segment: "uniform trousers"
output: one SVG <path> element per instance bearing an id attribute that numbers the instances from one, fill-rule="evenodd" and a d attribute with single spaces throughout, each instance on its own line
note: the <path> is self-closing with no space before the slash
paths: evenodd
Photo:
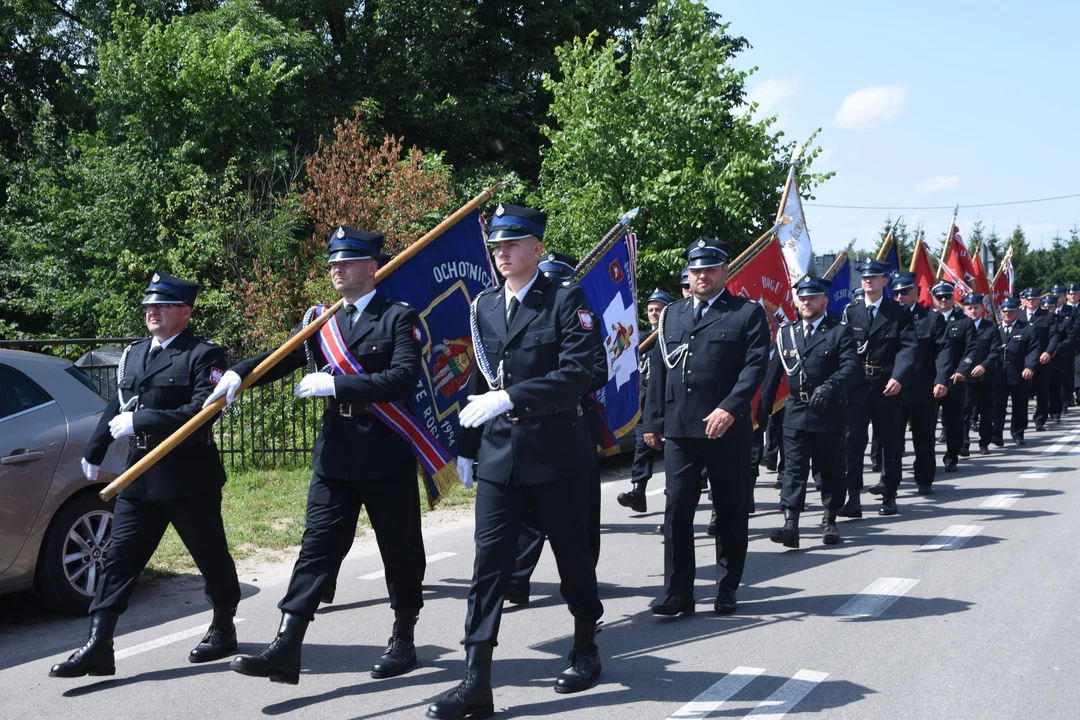
<path id="1" fill-rule="evenodd" d="M 871 397 L 868 403 L 849 402 L 849 425 L 846 452 L 847 458 L 846 485 L 849 496 L 857 500 L 863 486 L 864 459 L 869 438 L 869 427 L 873 425 L 874 435 L 882 449 L 883 458 L 881 479 L 888 491 L 894 495 L 900 483 L 902 469 L 901 460 L 904 442 L 903 406 L 901 396 Z M 875 384 L 870 393 L 880 394 L 881 389 Z"/>
<path id="2" fill-rule="evenodd" d="M 910 425 L 912 442 L 914 452 L 913 473 L 916 483 L 921 486 L 929 486 L 934 482 L 936 470 L 936 456 L 935 449 L 938 402 L 933 401 L 928 403 L 904 404 L 902 411 L 902 423 Z"/>
<path id="3" fill-rule="evenodd" d="M 426 558 L 421 530 L 418 483 L 414 471 L 381 478 L 352 482 L 315 473 L 309 486 L 305 529 L 299 554 L 285 596 L 278 605 L 280 610 L 313 621 L 321 599 L 324 586 L 335 579 L 343 556 L 352 543 L 361 509 L 365 507 L 376 538 L 385 571 L 385 579 L 391 607 L 398 614 L 418 614 L 423 605 L 422 583 L 426 567 Z"/>
<path id="4" fill-rule="evenodd" d="M 1036 400 L 1036 408 L 1032 418 L 1037 426 L 1045 424 L 1049 420 L 1051 392 L 1052 394 L 1050 363 L 1045 364 L 1039 363 L 1036 367 L 1033 380 L 1033 389 Z"/>
<path id="5" fill-rule="evenodd" d="M 540 523 L 534 512 L 530 510 L 526 515 L 518 542 L 518 553 L 515 563 L 511 585 L 515 590 L 527 596 L 530 592 L 530 579 L 540 559 L 547 536 L 540 527 Z M 601 477 L 599 466 L 594 466 L 589 472 L 588 482 L 589 486 L 586 514 L 589 544 L 592 555 L 594 569 L 597 565 L 600 553 L 600 534 Z"/>
<path id="6" fill-rule="evenodd" d="M 631 466 L 631 481 L 635 490 L 644 492 L 654 472 L 655 463 L 658 458 L 662 458 L 662 452 L 657 451 L 647 445 L 644 440 L 643 426 L 640 422 L 635 425 L 635 447 L 633 460 Z"/>
<path id="7" fill-rule="evenodd" d="M 988 447 L 992 441 L 994 416 L 994 386 L 989 379 L 971 379 L 965 394 L 964 433 L 964 446 L 967 447 L 969 443 L 968 437 L 969 429 L 974 418 L 978 416 L 978 434 L 980 447 Z"/>
<path id="8" fill-rule="evenodd" d="M 945 461 L 957 461 L 966 436 L 966 432 L 964 420 L 968 382 L 951 384 L 947 395 L 940 400 L 942 423 L 946 438 L 946 450 L 944 456 Z"/>
<path id="9" fill-rule="evenodd" d="M 1003 437 L 1007 407 L 1010 399 L 1012 403 L 1010 430 L 1013 434 L 1025 431 L 1028 425 L 1028 405 L 1031 388 L 1031 381 L 1023 381 L 1016 385 L 1008 385 L 1003 382 L 996 383 L 994 388 L 993 433 L 994 437 Z"/>
<path id="10" fill-rule="evenodd" d="M 1065 395 L 1067 391 L 1065 384 L 1065 377 L 1072 374 L 1072 368 L 1067 364 L 1064 352 L 1072 352 L 1070 351 L 1057 352 L 1049 364 L 1050 386 L 1050 392 L 1048 404 L 1048 410 L 1050 415 L 1055 417 L 1060 415 L 1065 405 Z"/>
<path id="11" fill-rule="evenodd" d="M 844 435 L 844 429 L 818 431 L 802 430 L 784 426 L 784 439 L 785 467 L 782 477 L 783 487 L 781 497 L 781 508 L 801 512 L 804 506 L 811 466 L 821 479 L 822 504 L 834 513 L 843 506 L 845 498 L 845 449 L 841 439 Z"/>
<path id="12" fill-rule="evenodd" d="M 115 504 L 112 533 L 112 544 L 104 565 L 104 574 L 98 584 L 90 612 L 124 613 L 137 579 L 157 548 L 169 524 L 173 525 L 204 578 L 206 598 L 215 609 L 235 609 L 242 597 L 234 563 L 229 552 L 221 514 L 221 493 L 209 493 L 186 498 L 163 501 L 150 501 L 128 498 L 121 494 Z"/>
<path id="13" fill-rule="evenodd" d="M 712 493 L 712 503 L 717 515 L 715 543 L 718 591 L 735 591 L 740 584 L 745 565 L 748 545 L 748 520 L 750 447 L 753 431 L 750 417 L 739 417 L 719 439 L 666 437 L 665 442 L 666 499 L 664 532 L 665 584 L 665 598 L 678 602 L 692 602 L 696 569 L 694 527 L 693 523 L 701 492 L 701 472 L 706 469 Z"/>
<path id="14" fill-rule="evenodd" d="M 603 608 L 598 596 L 594 559 L 591 553 L 584 513 L 567 510 L 587 507 L 588 484 L 585 473 L 550 482 L 530 485 L 515 485 L 513 474 L 508 484 L 498 484 L 479 479 L 476 487 L 474 536 L 476 551 L 473 580 L 469 591 L 464 644 L 486 643 L 496 644 L 501 621 L 503 597 L 512 577 L 518 552 L 518 543 L 526 517 L 530 515 L 550 542 L 560 576 L 560 591 L 574 617 L 585 622 L 595 622 L 602 616 Z"/>

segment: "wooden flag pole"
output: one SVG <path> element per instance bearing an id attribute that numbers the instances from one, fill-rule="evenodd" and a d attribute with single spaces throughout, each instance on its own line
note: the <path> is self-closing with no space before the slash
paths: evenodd
<path id="1" fill-rule="evenodd" d="M 954 207 L 946 239 L 943 248 L 941 258 L 939 262 L 939 268 L 937 272 L 937 279 L 941 279 L 942 273 L 941 268 L 948 259 L 951 252 L 956 219 L 958 212 L 958 205 Z"/>
<path id="2" fill-rule="evenodd" d="M 190 419 L 165 440 L 124 472 L 99 493 L 102 500 L 109 501 L 201 426 L 212 419 L 226 407 L 225 398 L 220 398 Z M 376 284 L 441 235 L 470 212 L 489 200 L 503 186 L 503 181 L 483 191 L 378 270 L 375 280 Z M 250 387 L 261 377 L 285 357 L 314 335 L 334 314 L 344 303 L 341 298 L 256 366 L 244 379 L 237 394 Z"/>
<path id="3" fill-rule="evenodd" d="M 829 268 L 824 275 L 824 279 L 831 281 L 836 272 L 838 272 L 839 268 L 844 260 L 848 258 L 856 241 L 854 238 L 849 244 L 845 250 L 840 253 Z"/>
<path id="4" fill-rule="evenodd" d="M 895 243 L 895 231 L 902 217 L 901 214 L 893 224 L 883 241 L 876 258 L 879 261 L 884 260 L 887 256 L 889 251 Z M 897 256 L 899 261 L 899 253 L 898 251 Z"/>

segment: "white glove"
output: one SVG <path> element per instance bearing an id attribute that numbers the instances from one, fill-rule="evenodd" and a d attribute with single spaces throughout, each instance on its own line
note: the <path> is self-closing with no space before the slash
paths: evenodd
<path id="1" fill-rule="evenodd" d="M 473 489 L 473 459 L 458 456 L 457 461 L 457 467 L 459 478 L 463 486 L 467 489 Z"/>
<path id="2" fill-rule="evenodd" d="M 294 394 L 299 398 L 332 396 L 336 395 L 334 376 L 328 373 L 313 373 L 306 376 L 298 383 L 294 389 Z"/>
<path id="3" fill-rule="evenodd" d="M 133 421 L 133 412 L 128 412 L 118 413 L 109 423 L 110 432 L 114 440 L 134 434 Z"/>
<path id="4" fill-rule="evenodd" d="M 226 406 L 230 405 L 234 402 L 236 394 L 242 383 L 242 378 L 235 372 L 230 370 L 225 372 L 217 383 L 215 388 L 203 404 L 203 409 L 214 403 L 218 398 L 225 397 L 226 401 Z"/>
<path id="5" fill-rule="evenodd" d="M 81 465 L 83 473 L 86 479 L 90 481 L 96 481 L 98 477 L 100 466 L 89 463 L 85 458 L 81 458 Z"/>
<path id="6" fill-rule="evenodd" d="M 460 412 L 459 420 L 462 427 L 472 428 L 481 426 L 489 420 L 513 408 L 513 403 L 506 391 L 501 390 L 486 393 L 481 395 L 468 395 L 469 404 Z"/>

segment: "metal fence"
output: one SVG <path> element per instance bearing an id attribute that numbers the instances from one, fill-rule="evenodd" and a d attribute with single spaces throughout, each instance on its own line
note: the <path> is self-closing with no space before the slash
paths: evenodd
<path id="1" fill-rule="evenodd" d="M 293 375 L 275 383 L 247 390 L 214 422 L 213 433 L 224 464 L 231 469 L 278 467 L 299 467 L 310 464 L 325 399 L 302 400 L 293 396 L 292 389 L 305 372 L 299 369 Z M 140 338 L 83 338 L 58 340 L 0 340 L 0 347 L 50 354 L 71 360 L 86 374 L 102 396 L 108 401 L 115 394 L 119 359 L 124 347 Z"/>

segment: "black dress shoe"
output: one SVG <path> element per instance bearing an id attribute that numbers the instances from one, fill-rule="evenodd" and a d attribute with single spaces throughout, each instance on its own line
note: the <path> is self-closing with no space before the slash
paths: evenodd
<path id="1" fill-rule="evenodd" d="M 414 642 L 414 629 L 417 618 L 415 613 L 402 613 L 397 615 L 391 637 L 385 652 L 374 663 L 370 672 L 372 678 L 379 679 L 395 677 L 404 674 L 416 666 L 417 660 Z"/>
<path id="2" fill-rule="evenodd" d="M 877 513 L 882 516 L 890 516 L 898 514 L 895 497 L 889 496 L 884 496 L 882 499 L 882 504 Z"/>
<path id="3" fill-rule="evenodd" d="M 714 613 L 721 615 L 730 615 L 735 613 L 737 609 L 736 593 L 732 590 L 720 590 L 714 604 Z"/>
<path id="4" fill-rule="evenodd" d="M 868 489 L 868 492 L 873 495 L 878 496 L 884 495 L 886 493 L 887 489 L 883 482 L 879 482 Z"/>
<path id="5" fill-rule="evenodd" d="M 529 604 L 530 600 L 530 592 L 518 586 L 511 584 L 504 594 L 504 600 L 509 603 L 516 606 L 524 606 Z"/>
<path id="6" fill-rule="evenodd" d="M 229 668 L 235 672 L 248 676 L 269 678 L 271 682 L 298 685 L 301 666 L 301 653 L 303 640 L 308 624 L 307 620 L 291 613 L 283 613 L 281 623 L 276 637 L 265 650 L 253 656 L 239 655 L 231 661 Z"/>
<path id="7" fill-rule="evenodd" d="M 234 622 L 235 609 L 215 609 L 212 622 L 202 640 L 190 653 L 188 658 L 191 663 L 200 663 L 222 659 L 235 652 L 237 648 L 237 637 Z"/>
<path id="8" fill-rule="evenodd" d="M 1045 427 L 1045 423 L 1036 423 L 1035 426 L 1035 430 L 1038 431 L 1044 431 Z"/>
<path id="9" fill-rule="evenodd" d="M 665 616 L 690 615 L 695 614 L 695 605 L 693 600 L 682 600 L 668 598 L 652 606 L 651 611 L 654 615 Z"/>
<path id="10" fill-rule="evenodd" d="M 1005 443 L 1002 435 L 994 435 L 991 440 L 992 444 L 998 447 L 1004 447 Z"/>
<path id="11" fill-rule="evenodd" d="M 777 459 L 771 458 L 766 461 L 766 469 L 771 472 L 776 472 L 778 464 L 777 463 Z"/>
<path id="12" fill-rule="evenodd" d="M 598 649 L 595 643 L 595 636 L 597 632 L 597 623 L 593 621 L 584 621 L 575 619 L 575 632 L 574 643 L 567 659 L 567 665 L 557 678 L 554 688 L 557 693 L 566 694 L 587 690 L 595 684 L 601 674 L 601 663 Z"/>
<path id="13" fill-rule="evenodd" d="M 780 490 L 782 490 L 783 486 L 782 480 L 778 479 L 773 483 L 773 489 Z"/>
<path id="14" fill-rule="evenodd" d="M 111 676 L 115 674 L 115 665 L 113 647 L 113 637 L 119 614 L 111 612 L 96 612 L 91 617 L 91 624 L 88 642 L 74 653 L 65 661 L 51 667 L 49 677 L 72 678 L 87 676 Z"/>
<path id="15" fill-rule="evenodd" d="M 848 518 L 859 518 L 863 517 L 863 514 L 860 501 L 856 499 L 849 499 L 841 509 L 837 511 L 837 516 Z"/>
<path id="16" fill-rule="evenodd" d="M 917 494 L 927 496 L 934 495 L 934 491 L 932 485 L 927 484 L 917 485 Z"/>
<path id="17" fill-rule="evenodd" d="M 1015 443 L 1022 446 L 1027 444 L 1022 433 L 1013 433 L 1012 438 Z"/>
<path id="18" fill-rule="evenodd" d="M 970 447 L 967 443 L 960 448 L 959 454 L 960 457 L 970 457 Z"/>
<path id="19" fill-rule="evenodd" d="M 711 513 L 711 517 L 707 529 L 707 534 L 712 537 L 716 537 L 716 530 L 717 514 L 715 508 Z"/>
<path id="20" fill-rule="evenodd" d="M 656 527 L 655 532 L 657 534 L 663 535 L 664 533 L 664 525 L 659 523 Z"/>
<path id="21" fill-rule="evenodd" d="M 984 445 L 979 445 L 979 455 L 990 455 L 991 453 L 988 446 Z"/>
<path id="22" fill-rule="evenodd" d="M 617 497 L 618 503 L 624 507 L 626 507 L 637 513 L 643 513 L 647 512 L 647 503 L 645 493 L 636 488 L 626 493 L 620 493 Z"/>
<path id="23" fill-rule="evenodd" d="M 958 469 L 956 460 L 947 460 L 944 465 L 944 472 L 950 473 L 957 472 Z"/>
<path id="24" fill-rule="evenodd" d="M 466 644 L 466 677 L 460 684 L 446 693 L 428 708 L 426 716 L 440 720 L 462 720 L 466 718 L 488 718 L 495 712 L 490 677 L 493 646 L 489 643 Z"/>
<path id="25" fill-rule="evenodd" d="M 839 531 L 836 523 L 835 516 L 832 512 L 826 509 L 821 522 L 822 538 L 823 544 L 828 545 L 835 545 L 840 543 L 841 539 Z"/>

